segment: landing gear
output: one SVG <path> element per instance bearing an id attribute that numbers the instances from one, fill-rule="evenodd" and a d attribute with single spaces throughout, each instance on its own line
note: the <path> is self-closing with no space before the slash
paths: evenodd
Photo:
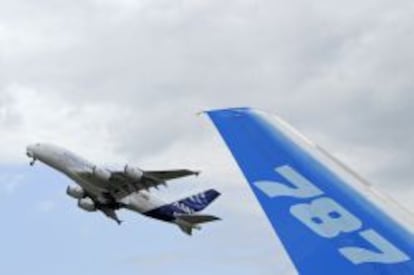
<path id="1" fill-rule="evenodd" d="M 118 225 L 121 225 L 123 221 L 119 219 L 115 211 L 116 210 L 110 209 L 101 209 L 101 210 L 108 218 L 112 219 L 116 222 L 117 222 Z"/>
<path id="2" fill-rule="evenodd" d="M 121 220 L 115 215 L 116 216 L 110 217 L 110 218 L 114 220 L 119 226 L 122 225 L 123 221 Z"/>
<path id="3" fill-rule="evenodd" d="M 34 157 L 30 163 L 30 166 L 34 166 L 35 162 L 36 164 L 37 159 L 35 158 Z"/>

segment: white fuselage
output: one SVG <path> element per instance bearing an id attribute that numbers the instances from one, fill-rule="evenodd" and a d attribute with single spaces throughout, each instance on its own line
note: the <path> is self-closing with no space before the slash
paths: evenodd
<path id="1" fill-rule="evenodd" d="M 99 180 L 90 176 L 93 172 L 93 170 L 96 165 L 73 153 L 65 149 L 49 144 L 35 144 L 37 145 L 32 145 L 27 148 L 27 155 L 35 160 L 37 160 L 63 173 L 73 180 L 81 187 L 95 200 L 101 203 L 106 203 L 107 198 L 104 194 L 108 192 L 110 182 Z M 134 192 L 122 198 L 118 199 L 117 203 L 122 203 L 126 208 L 141 213 L 145 213 L 162 206 L 166 203 L 147 191 L 143 190 L 144 191 Z"/>

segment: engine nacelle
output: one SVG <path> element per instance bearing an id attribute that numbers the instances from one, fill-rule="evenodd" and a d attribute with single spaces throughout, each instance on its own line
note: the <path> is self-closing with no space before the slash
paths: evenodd
<path id="1" fill-rule="evenodd" d="M 137 181 L 141 180 L 144 174 L 144 172 L 138 168 L 135 168 L 128 165 L 126 165 L 124 169 L 124 172 L 127 177 L 132 180 Z"/>
<path id="2" fill-rule="evenodd" d="M 111 177 L 111 172 L 106 169 L 95 166 L 93 169 L 93 175 L 98 179 L 102 181 L 108 181 Z"/>
<path id="3" fill-rule="evenodd" d="M 85 192 L 83 188 L 77 185 L 72 185 L 68 186 L 66 191 L 67 195 L 68 195 L 73 198 L 77 199 L 81 199 L 85 197 Z"/>
<path id="4" fill-rule="evenodd" d="M 93 212 L 97 210 L 94 202 L 91 198 L 87 197 L 85 198 L 79 199 L 78 203 L 78 207 L 88 212 Z"/>

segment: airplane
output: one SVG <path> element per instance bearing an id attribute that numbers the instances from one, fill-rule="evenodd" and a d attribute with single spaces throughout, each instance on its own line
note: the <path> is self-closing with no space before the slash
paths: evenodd
<path id="1" fill-rule="evenodd" d="M 184 169 L 163 171 L 145 171 L 127 164 L 122 171 L 116 171 L 96 165 L 65 149 L 52 144 L 38 143 L 26 147 L 26 154 L 31 160 L 30 165 L 32 166 L 39 161 L 64 174 L 74 181 L 77 185 L 69 185 L 66 191 L 67 195 L 77 200 L 78 207 L 88 212 L 94 212 L 99 211 L 115 221 L 120 225 L 122 221 L 118 218 L 116 211 L 120 209 L 128 209 L 152 218 L 177 225 L 186 235 L 192 235 L 193 229 L 201 229 L 200 224 L 216 221 L 221 219 L 211 215 L 198 214 L 220 196 L 219 192 L 213 189 L 182 199 L 172 203 L 167 203 L 150 193 L 150 188 L 157 188 L 161 185 L 166 185 L 167 181 L 193 175 L 199 176 L 199 172 Z"/>
<path id="2" fill-rule="evenodd" d="M 267 113 L 250 108 L 229 108 L 206 112 L 227 145 L 281 242 L 296 273 L 303 275 L 345 275 L 396 274 L 403 275 L 414 274 L 414 241 L 412 216 L 394 205 L 387 197 L 378 197 L 373 186 L 368 183 L 321 147 L 305 137 L 280 118 L 271 116 Z"/>

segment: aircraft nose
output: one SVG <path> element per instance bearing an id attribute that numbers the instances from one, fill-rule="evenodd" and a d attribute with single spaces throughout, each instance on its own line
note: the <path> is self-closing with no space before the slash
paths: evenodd
<path id="1" fill-rule="evenodd" d="M 30 145 L 26 147 L 26 155 L 31 158 L 35 157 L 34 156 L 33 147 L 33 145 Z"/>
<path id="2" fill-rule="evenodd" d="M 31 144 L 33 145 L 28 145 L 26 148 L 26 155 L 30 158 L 35 158 L 36 150 L 37 147 L 39 147 L 39 144 Z"/>

